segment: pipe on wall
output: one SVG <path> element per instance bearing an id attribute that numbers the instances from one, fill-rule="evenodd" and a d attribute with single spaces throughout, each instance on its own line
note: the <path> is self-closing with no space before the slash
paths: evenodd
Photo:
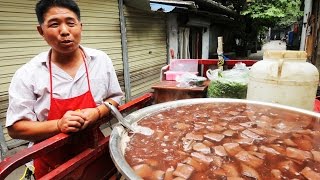
<path id="1" fill-rule="evenodd" d="M 122 52 L 123 66 L 124 80 L 125 98 L 125 102 L 127 102 L 131 100 L 131 90 L 130 75 L 128 57 L 127 39 L 126 32 L 126 24 L 125 22 L 123 0 L 119 0 L 118 2 L 119 12 L 120 23 L 121 41 Z"/>
<path id="2" fill-rule="evenodd" d="M 307 22 L 308 24 L 308 18 L 310 17 L 312 9 L 313 0 L 305 0 L 304 3 L 304 11 L 303 24 L 301 33 L 300 50 L 304 51 L 305 50 L 306 36 L 308 26 Z"/>

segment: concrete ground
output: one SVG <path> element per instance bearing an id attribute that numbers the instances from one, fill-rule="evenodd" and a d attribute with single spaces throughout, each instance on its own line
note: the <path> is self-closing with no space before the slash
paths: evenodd
<path id="1" fill-rule="evenodd" d="M 13 171 L 10 175 L 5 178 L 5 180 L 20 180 L 23 175 L 25 170 L 25 166 L 22 166 Z"/>
<path id="2" fill-rule="evenodd" d="M 261 47 L 263 48 L 259 51 L 256 52 L 258 53 L 253 53 L 248 56 L 248 59 L 257 60 L 261 60 L 263 59 L 263 55 L 264 51 L 269 50 L 286 50 L 286 43 L 280 40 L 273 40 L 269 42 L 268 42 Z"/>
<path id="3" fill-rule="evenodd" d="M 25 166 L 22 166 L 13 171 L 10 175 L 5 178 L 5 180 L 17 180 L 21 179 L 22 175 L 23 175 L 25 170 Z M 9 150 L 6 156 L 9 156 L 14 154 L 25 148 L 27 148 L 27 147 L 25 144 L 24 146 L 20 146 L 11 150 Z"/>

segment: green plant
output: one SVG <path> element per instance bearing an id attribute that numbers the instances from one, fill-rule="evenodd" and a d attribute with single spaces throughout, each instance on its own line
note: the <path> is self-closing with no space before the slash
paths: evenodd
<path id="1" fill-rule="evenodd" d="M 256 0 L 253 2 L 248 4 L 246 8 L 241 12 L 242 15 L 249 16 L 253 19 L 254 19 L 255 23 L 261 26 L 265 26 L 269 27 L 276 26 L 285 27 L 291 24 L 303 16 L 303 11 L 300 10 L 301 4 L 301 0 Z"/>

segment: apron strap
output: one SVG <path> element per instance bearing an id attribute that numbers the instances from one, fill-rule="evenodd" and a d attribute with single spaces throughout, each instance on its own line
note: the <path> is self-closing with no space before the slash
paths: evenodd
<path id="1" fill-rule="evenodd" d="M 89 78 L 89 75 L 87 65 L 86 61 L 87 63 L 86 58 L 84 53 L 81 49 L 81 52 L 83 59 L 86 71 L 87 79 L 88 86 L 90 93 L 91 91 Z"/>
<path id="2" fill-rule="evenodd" d="M 53 96 L 53 88 L 52 83 L 53 85 L 52 81 L 53 83 L 52 77 L 52 73 L 51 60 L 51 56 L 52 50 L 50 50 L 49 55 L 49 67 L 50 83 L 50 96 L 52 100 Z M 82 58 L 84 62 L 86 73 L 88 86 L 90 93 L 91 91 L 90 83 L 89 79 L 89 75 L 87 66 L 86 62 L 86 58 L 83 51 L 80 48 L 81 52 Z"/>

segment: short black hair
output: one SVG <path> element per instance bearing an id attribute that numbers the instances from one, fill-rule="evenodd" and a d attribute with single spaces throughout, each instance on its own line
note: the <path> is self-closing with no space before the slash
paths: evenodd
<path id="1" fill-rule="evenodd" d="M 66 8 L 74 12 L 77 16 L 78 20 L 80 20 L 80 10 L 77 4 L 74 0 L 39 0 L 37 4 L 36 5 L 35 9 L 39 25 L 40 23 L 41 25 L 44 21 L 44 15 L 50 8 L 55 7 L 59 7 Z"/>

